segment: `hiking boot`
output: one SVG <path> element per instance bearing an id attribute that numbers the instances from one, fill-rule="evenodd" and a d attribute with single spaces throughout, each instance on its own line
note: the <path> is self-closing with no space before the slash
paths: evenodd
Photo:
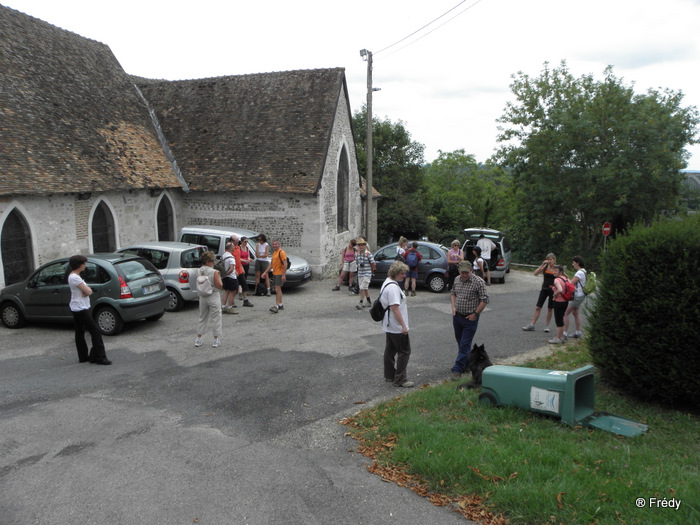
<path id="1" fill-rule="evenodd" d="M 243 306 L 246 307 L 252 307 L 255 306 L 251 303 L 250 303 L 248 299 L 245 299 L 243 303 Z"/>
<path id="2" fill-rule="evenodd" d="M 522 327 L 522 330 L 525 331 L 534 331 L 535 329 L 534 325 L 530 324 L 529 324 L 526 326 Z"/>
<path id="3" fill-rule="evenodd" d="M 220 345 L 220 340 L 219 338 L 215 338 L 213 343 L 212 346 L 214 348 L 218 348 Z"/>
<path id="4" fill-rule="evenodd" d="M 278 305 L 277 306 L 277 307 L 279 311 L 284 310 L 284 308 L 282 304 Z"/>
<path id="5" fill-rule="evenodd" d="M 332 291 L 338 291 L 340 290 L 340 286 L 334 286 L 336 287 L 332 288 Z"/>
<path id="6" fill-rule="evenodd" d="M 365 307 L 364 304 L 365 303 L 361 303 L 357 305 L 356 304 L 356 309 L 361 310 Z"/>
<path id="7" fill-rule="evenodd" d="M 545 327 L 543 331 L 545 333 L 549 333 L 550 331 L 549 327 Z"/>
<path id="8" fill-rule="evenodd" d="M 405 382 L 398 384 L 394 383 L 394 386 L 397 387 L 409 388 L 414 386 L 414 382 L 410 381 L 405 381 Z"/>
<path id="9" fill-rule="evenodd" d="M 198 337 L 195 341 L 194 346 L 197 347 L 201 347 L 203 343 L 201 339 L 199 338 Z"/>
<path id="10" fill-rule="evenodd" d="M 582 337 L 582 335 L 580 331 L 576 331 L 571 337 L 575 339 L 578 339 Z"/>
<path id="11" fill-rule="evenodd" d="M 550 344 L 560 345 L 564 343 L 564 339 L 563 338 L 561 339 L 555 337 L 547 342 Z"/>
<path id="12" fill-rule="evenodd" d="M 411 291 L 411 296 L 415 297 L 416 296 L 416 292 L 415 291 Z"/>
<path id="13" fill-rule="evenodd" d="M 277 306 L 274 306 L 270 308 L 270 312 L 274 313 L 278 313 L 279 309 Z"/>

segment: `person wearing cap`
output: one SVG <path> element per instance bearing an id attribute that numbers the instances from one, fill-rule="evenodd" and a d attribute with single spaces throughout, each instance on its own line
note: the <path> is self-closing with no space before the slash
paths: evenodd
<path id="1" fill-rule="evenodd" d="M 355 260 L 357 267 L 357 276 L 360 292 L 360 301 L 356 308 L 361 309 L 372 305 L 369 294 L 369 287 L 372 275 L 376 268 L 375 261 L 372 254 L 368 249 L 366 240 L 361 237 L 357 239 L 357 251 L 355 255 Z M 366 298 L 366 304 L 362 301 Z"/>
<path id="2" fill-rule="evenodd" d="M 452 370 L 452 375 L 455 380 L 464 373 L 469 371 L 469 356 L 472 344 L 478 325 L 479 317 L 488 304 L 489 300 L 484 280 L 473 273 L 472 263 L 467 260 L 463 260 L 458 265 L 459 277 L 455 279 L 451 293 L 451 300 L 453 319 L 453 325 L 455 336 L 458 346 L 458 354 Z"/>

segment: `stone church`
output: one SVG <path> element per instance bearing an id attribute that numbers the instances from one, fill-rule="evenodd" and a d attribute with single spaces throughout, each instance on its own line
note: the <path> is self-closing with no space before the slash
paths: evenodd
<path id="1" fill-rule="evenodd" d="M 107 46 L 0 5 L 0 287 L 22 280 L 37 266 L 61 256 L 114 250 L 135 242 L 176 239 L 180 227 L 187 225 L 216 225 L 250 229 L 280 240 L 285 249 L 309 260 L 315 279 L 331 275 L 337 268 L 338 254 L 349 239 L 364 234 L 363 211 L 365 195 L 358 169 L 345 74 L 342 68 L 295 71 L 177 81 L 144 79 L 127 75 Z M 376 213 L 377 192 L 372 191 L 372 206 Z"/>

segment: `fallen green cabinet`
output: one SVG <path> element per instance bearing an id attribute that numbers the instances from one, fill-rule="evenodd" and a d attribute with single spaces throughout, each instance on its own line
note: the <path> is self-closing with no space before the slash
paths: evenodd
<path id="1" fill-rule="evenodd" d="M 565 424 L 592 427 L 629 437 L 637 436 L 649 429 L 647 425 L 602 412 L 594 412 L 594 366 L 588 365 L 570 372 L 509 366 L 494 365 L 484 369 L 482 379 L 482 392 L 479 397 L 479 403 L 486 404 L 514 406 L 560 418 Z"/>

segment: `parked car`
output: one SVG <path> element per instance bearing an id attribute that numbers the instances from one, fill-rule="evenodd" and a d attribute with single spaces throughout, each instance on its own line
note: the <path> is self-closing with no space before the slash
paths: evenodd
<path id="1" fill-rule="evenodd" d="M 170 241 L 161 241 L 148 243 L 136 244 L 118 250 L 119 253 L 127 253 L 140 256 L 150 261 L 163 276 L 170 296 L 170 301 L 166 311 L 176 311 L 181 309 L 186 301 L 198 301 L 198 295 L 195 288 L 190 286 L 190 275 L 201 266 L 200 255 L 207 250 L 207 246 Z"/>
<path id="2" fill-rule="evenodd" d="M 417 284 L 426 285 L 435 293 L 440 293 L 445 289 L 447 282 L 447 253 L 448 249 L 442 245 L 429 242 L 418 241 L 418 251 L 422 257 L 418 267 Z M 390 267 L 396 257 L 398 243 L 393 243 L 376 250 L 373 255 L 376 263 L 376 270 L 372 278 L 371 283 L 382 283 L 386 278 Z M 408 241 L 410 245 L 414 241 Z"/>
<path id="3" fill-rule="evenodd" d="M 89 254 L 86 269 L 81 275 L 93 292 L 90 297 L 94 319 L 104 335 L 115 335 L 123 330 L 124 323 L 142 319 L 154 321 L 162 317 L 170 301 L 170 297 L 163 278 L 152 264 L 147 259 L 127 254 L 113 253 Z M 68 257 L 47 263 L 36 270 L 24 281 L 10 285 L 0 291 L 0 317 L 7 328 L 21 328 L 27 321 L 38 322 L 73 322 L 73 317 L 69 308 L 70 292 L 67 277 L 69 272 Z"/>
<path id="4" fill-rule="evenodd" d="M 258 233 L 244 229 L 208 226 L 186 226 L 181 229 L 180 241 L 190 243 L 205 245 L 220 258 L 224 254 L 226 241 L 232 235 L 248 237 L 248 243 L 252 252 L 256 252 L 257 239 Z M 309 263 L 301 257 L 291 254 L 282 247 L 289 259 L 291 266 L 287 271 L 284 286 L 289 288 L 299 286 L 311 279 L 311 271 Z M 255 273 L 253 268 L 254 264 L 251 260 L 251 265 L 247 279 L 248 284 L 252 286 L 255 282 Z M 268 239 L 270 245 L 273 239 Z"/>
<path id="5" fill-rule="evenodd" d="M 498 282 L 505 283 L 505 275 L 510 272 L 510 267 L 512 255 L 511 248 L 504 233 L 493 229 L 477 228 L 470 228 L 462 230 L 466 239 L 462 248 L 465 252 L 465 257 L 472 261 L 474 257 L 472 250 L 481 235 L 491 240 L 496 246 L 498 250 L 492 253 L 489 267 L 491 272 L 492 282 Z"/>

